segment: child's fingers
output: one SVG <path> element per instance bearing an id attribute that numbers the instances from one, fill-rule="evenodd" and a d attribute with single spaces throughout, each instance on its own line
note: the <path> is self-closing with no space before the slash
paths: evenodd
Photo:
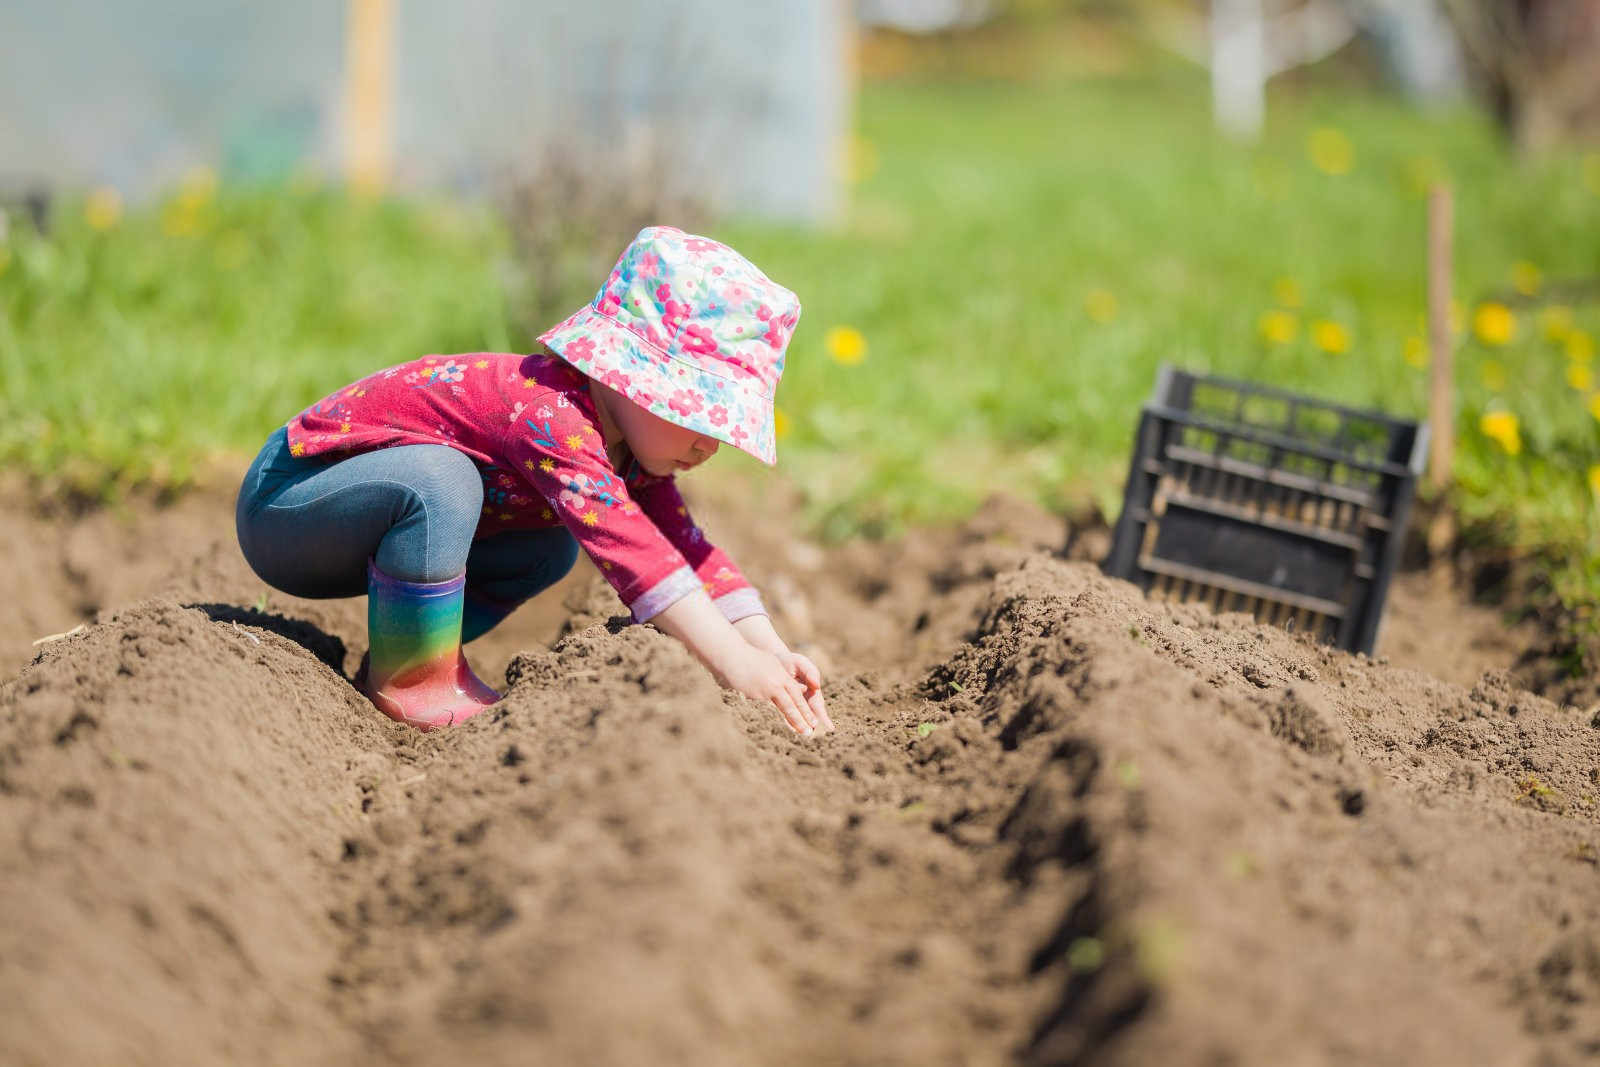
<path id="1" fill-rule="evenodd" d="M 809 735 L 816 727 L 815 717 L 806 703 L 803 692 L 794 682 L 783 687 L 775 699 L 780 711 L 795 730 L 803 735 Z"/>
<path id="2" fill-rule="evenodd" d="M 822 682 L 820 672 L 815 663 L 806 656 L 799 653 L 792 653 L 793 660 L 797 673 L 806 684 L 814 688 L 820 689 Z"/>
<path id="3" fill-rule="evenodd" d="M 808 657 L 798 653 L 791 653 L 793 668 L 797 677 L 804 683 L 806 688 L 805 697 L 806 703 L 816 717 L 819 725 L 828 730 L 835 728 L 826 710 L 825 701 L 821 692 L 821 679 L 820 672 L 816 666 Z"/>
<path id="4" fill-rule="evenodd" d="M 832 732 L 835 727 L 827 712 L 824 700 L 820 689 L 813 689 L 807 696 L 808 705 L 816 716 L 821 727 Z"/>

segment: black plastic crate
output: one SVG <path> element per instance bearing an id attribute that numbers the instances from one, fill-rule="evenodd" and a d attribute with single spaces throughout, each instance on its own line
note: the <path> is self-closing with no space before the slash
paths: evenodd
<path id="1" fill-rule="evenodd" d="M 1138 583 L 1149 595 L 1181 601 L 1205 601 L 1218 610 L 1246 611 L 1265 622 L 1314 633 L 1319 639 L 1351 651 L 1372 652 L 1427 447 L 1428 424 L 1392 418 L 1380 412 L 1346 408 L 1295 393 L 1217 377 L 1197 375 L 1163 365 L 1152 398 L 1142 411 L 1120 517 L 1105 572 Z"/>

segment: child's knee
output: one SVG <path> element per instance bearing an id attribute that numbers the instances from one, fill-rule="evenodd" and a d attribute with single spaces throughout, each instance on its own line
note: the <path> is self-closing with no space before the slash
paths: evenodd
<path id="1" fill-rule="evenodd" d="M 441 509 L 449 515 L 476 526 L 483 508 L 483 486 L 481 476 L 474 462 L 465 454 L 447 446 L 423 446 L 415 452 L 406 472 L 406 482 L 415 492 L 427 510 Z"/>

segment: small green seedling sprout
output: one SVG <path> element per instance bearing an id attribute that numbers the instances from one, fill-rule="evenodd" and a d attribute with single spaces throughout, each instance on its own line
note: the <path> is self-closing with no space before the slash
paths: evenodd
<path id="1" fill-rule="evenodd" d="M 265 590 L 252 606 L 257 613 L 265 613 L 269 604 L 270 596 Z"/>
<path id="2" fill-rule="evenodd" d="M 1072 942 L 1067 951 L 1067 959 L 1070 969 L 1079 973 L 1089 973 L 1097 970 L 1102 966 L 1104 959 L 1104 947 L 1099 939 L 1091 937 L 1080 937 Z"/>
<path id="3" fill-rule="evenodd" d="M 916 732 L 919 739 L 926 738 L 936 728 L 938 724 L 931 722 L 921 722 L 916 727 Z"/>
<path id="4" fill-rule="evenodd" d="M 1549 796 L 1554 792 L 1549 786 L 1544 784 L 1535 776 L 1531 775 L 1517 782 L 1520 789 L 1517 799 L 1521 799 L 1530 795 Z"/>

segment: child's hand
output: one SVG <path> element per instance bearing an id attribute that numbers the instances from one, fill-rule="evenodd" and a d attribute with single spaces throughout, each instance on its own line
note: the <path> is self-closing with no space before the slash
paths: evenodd
<path id="1" fill-rule="evenodd" d="M 806 703 L 824 728 L 831 731 L 835 728 L 827 712 L 822 692 L 822 680 L 820 670 L 810 658 L 800 653 L 790 651 L 777 657 L 789 668 L 791 675 L 804 685 Z"/>
<path id="2" fill-rule="evenodd" d="M 833 725 L 820 706 L 820 679 L 814 666 L 805 661 L 817 683 L 797 681 L 799 668 L 762 649 L 744 645 L 722 665 L 719 682 L 753 699 L 774 704 L 787 722 L 797 733 L 809 738 L 817 728 L 833 729 Z"/>

